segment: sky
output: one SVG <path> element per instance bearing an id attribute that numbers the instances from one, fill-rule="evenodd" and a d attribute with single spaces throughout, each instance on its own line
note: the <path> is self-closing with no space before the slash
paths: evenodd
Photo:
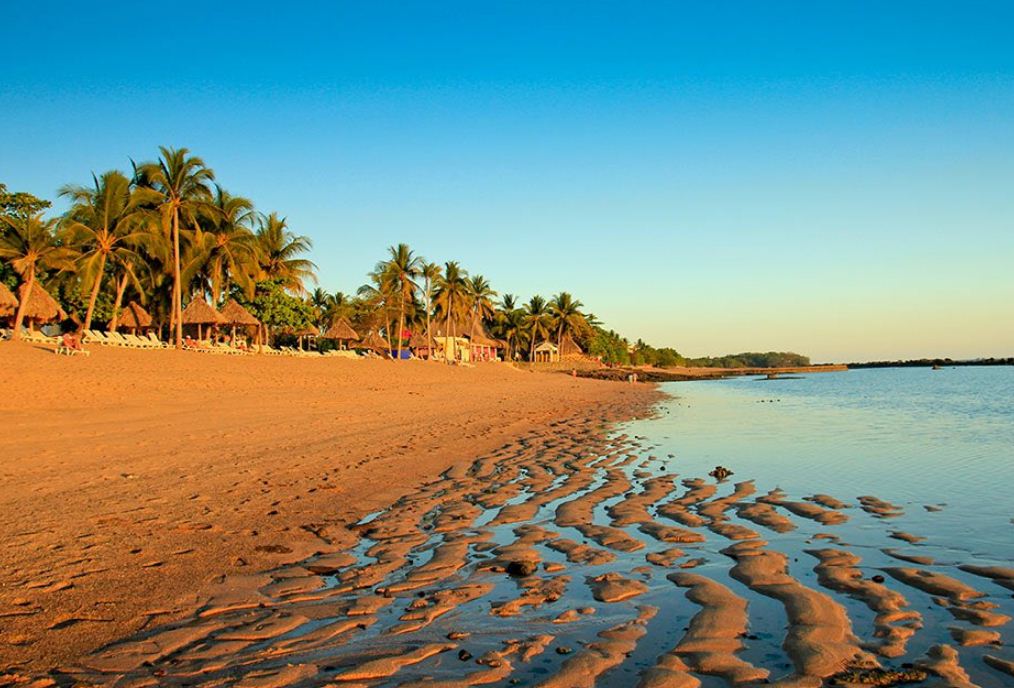
<path id="1" fill-rule="evenodd" d="M 404 242 L 431 261 L 455 260 L 520 298 L 570 291 L 603 322 L 623 335 L 694 356 L 790 349 L 823 361 L 946 356 L 1014 355 L 1014 53 L 1010 38 L 1014 4 L 1007 2 L 455 2 L 221 2 L 171 10 L 164 3 L 76 2 L 3 3 L 4 36 L 0 44 L 0 183 L 53 200 L 63 184 L 89 182 L 91 174 L 154 158 L 160 145 L 187 147 L 204 159 L 224 187 L 286 217 L 292 230 L 312 237 L 322 288 L 354 292 L 389 245 Z"/>

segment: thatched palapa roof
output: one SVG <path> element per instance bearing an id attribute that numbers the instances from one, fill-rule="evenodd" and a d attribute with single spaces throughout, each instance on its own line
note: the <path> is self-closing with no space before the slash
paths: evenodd
<path id="1" fill-rule="evenodd" d="M 472 321 L 469 336 L 471 343 L 475 345 L 485 346 L 499 348 L 504 345 L 500 342 L 492 338 L 488 333 L 479 317 L 475 316 Z"/>
<path id="2" fill-rule="evenodd" d="M 130 329 L 142 329 L 152 327 L 152 317 L 135 301 L 131 301 L 126 307 L 122 309 L 117 324 L 118 327 L 122 327 Z M 112 320 L 108 325 L 112 326 Z"/>
<path id="3" fill-rule="evenodd" d="M 340 318 L 332 324 L 322 336 L 324 339 L 354 341 L 359 339 L 359 336 L 349 323 L 345 318 Z"/>
<path id="4" fill-rule="evenodd" d="M 293 330 L 291 334 L 298 337 L 312 336 L 313 337 L 319 336 L 319 330 L 315 327 L 311 325 L 306 326 Z"/>
<path id="5" fill-rule="evenodd" d="M 374 331 L 370 331 L 356 346 L 356 348 L 361 348 L 372 349 L 376 351 L 380 351 L 387 352 L 389 348 L 388 343 Z"/>
<path id="6" fill-rule="evenodd" d="M 562 357 L 584 356 L 584 352 L 569 333 L 563 337 L 560 347 L 560 353 Z"/>
<path id="7" fill-rule="evenodd" d="M 188 305 L 182 314 L 182 323 L 188 325 L 209 325 L 224 324 L 222 316 L 202 298 L 194 298 Z"/>
<path id="8" fill-rule="evenodd" d="M 430 346 L 429 341 L 425 333 L 420 333 L 416 332 L 411 338 L 409 344 L 409 348 L 414 349 L 423 348 L 427 348 Z"/>
<path id="9" fill-rule="evenodd" d="M 12 315 L 15 313 L 19 302 L 13 293 L 0 281 L 0 317 Z"/>
<path id="10" fill-rule="evenodd" d="M 255 327 L 261 325 L 260 321 L 241 305 L 231 298 L 221 310 L 219 314 L 222 318 L 223 324 L 237 326 L 250 326 Z"/>
<path id="11" fill-rule="evenodd" d="M 31 295 L 26 301 L 24 318 L 42 323 L 65 319 L 67 315 L 56 300 L 36 281 L 33 285 Z M 26 284 L 22 284 L 18 290 L 18 296 L 21 301 L 25 301 L 26 297 Z"/>

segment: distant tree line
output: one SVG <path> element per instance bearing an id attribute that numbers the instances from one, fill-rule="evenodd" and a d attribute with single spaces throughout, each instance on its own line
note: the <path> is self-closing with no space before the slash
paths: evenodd
<path id="1" fill-rule="evenodd" d="M 991 366 L 1014 365 L 1014 357 L 1001 358 L 990 357 L 990 358 L 962 360 L 953 360 L 949 358 L 897 360 L 893 361 L 878 361 L 850 363 L 846 366 L 851 369 L 882 368 L 925 367 Z"/>

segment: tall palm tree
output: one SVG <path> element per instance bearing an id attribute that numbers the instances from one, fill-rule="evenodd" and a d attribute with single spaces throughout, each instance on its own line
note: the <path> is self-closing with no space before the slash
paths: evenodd
<path id="1" fill-rule="evenodd" d="M 467 274 L 455 260 L 445 263 L 443 275 L 438 276 L 435 297 L 435 302 L 445 319 L 445 360 L 451 360 L 451 349 L 446 338 L 457 336 L 452 323 L 462 310 L 467 309 L 467 298 L 468 292 L 466 282 Z"/>
<path id="2" fill-rule="evenodd" d="M 548 307 L 544 298 L 536 294 L 529 301 L 525 308 L 524 323 L 530 343 L 529 356 L 529 361 L 534 361 L 534 350 L 537 342 L 546 338 L 552 323 Z"/>
<path id="3" fill-rule="evenodd" d="M 143 225 L 144 215 L 139 211 L 141 195 L 132 192 L 130 179 L 120 172 L 112 170 L 97 178 L 93 174 L 93 187 L 67 186 L 60 190 L 60 195 L 69 197 L 73 204 L 63 222 L 63 239 L 79 250 L 78 269 L 83 284 L 91 283 L 89 299 L 83 324 L 84 329 L 90 329 L 96 303 L 105 275 L 108 262 L 121 266 L 141 258 L 135 250 L 152 238 Z"/>
<path id="4" fill-rule="evenodd" d="M 524 327 L 524 311 L 517 306 L 517 298 L 511 294 L 504 294 L 494 316 L 494 333 L 506 342 L 505 360 L 513 360 L 514 343 L 518 341 L 522 334 Z"/>
<path id="5" fill-rule="evenodd" d="M 424 261 L 414 253 L 406 244 L 399 244 L 388 248 L 390 256 L 389 260 L 378 266 L 378 270 L 382 268 L 385 277 L 392 282 L 393 291 L 397 296 L 399 311 L 399 326 L 397 332 L 397 342 L 398 360 L 401 360 L 405 319 L 406 304 L 414 303 L 414 295 L 418 287 L 414 280 L 418 277 Z"/>
<path id="6" fill-rule="evenodd" d="M 200 216 L 214 215 L 210 185 L 214 180 L 214 173 L 200 157 L 190 155 L 188 148 L 174 148 L 162 146 L 159 161 L 143 164 L 136 169 L 136 180 L 143 198 L 156 205 L 160 212 L 164 234 L 169 237 L 172 245 L 173 288 L 171 310 L 176 348 L 182 349 L 182 276 L 180 238 L 182 222 L 190 230 L 196 230 Z"/>
<path id="7" fill-rule="evenodd" d="M 567 292 L 562 292 L 553 297 L 549 304 L 549 310 L 555 327 L 557 331 L 557 343 L 562 356 L 562 341 L 564 333 L 572 333 L 581 329 L 585 324 L 584 317 L 580 310 L 584 306 L 581 302 L 575 299 Z"/>
<path id="8" fill-rule="evenodd" d="M 203 270 L 207 277 L 214 303 L 219 303 L 225 294 L 229 293 L 231 284 L 235 282 L 248 299 L 252 299 L 259 267 L 258 244 L 252 230 L 255 215 L 253 203 L 246 198 L 233 195 L 217 184 L 213 204 L 217 212 L 206 223 L 207 231 L 202 233 L 204 258 Z"/>
<path id="9" fill-rule="evenodd" d="M 256 240 L 259 251 L 262 276 L 267 279 L 275 279 L 280 281 L 286 289 L 297 294 L 305 293 L 305 281 L 316 282 L 316 266 L 311 260 L 300 257 L 311 250 L 312 242 L 309 237 L 295 234 L 288 229 L 286 218 L 280 218 L 276 212 L 259 217 Z"/>
<path id="10" fill-rule="evenodd" d="M 420 274 L 424 281 L 424 301 L 426 320 L 427 346 L 432 358 L 433 347 L 431 315 L 433 308 L 433 291 L 435 283 L 440 275 L 440 264 L 424 261 L 421 267 Z"/>
<path id="11" fill-rule="evenodd" d="M 473 315 L 484 321 L 492 318 L 495 311 L 493 301 L 497 294 L 492 288 L 489 282 L 481 275 L 477 274 L 467 279 L 466 282 L 468 292 L 468 296 L 471 302 L 471 308 Z"/>
<path id="12" fill-rule="evenodd" d="M 20 338 L 26 308 L 34 289 L 39 269 L 53 269 L 61 271 L 73 271 L 75 267 L 74 258 L 74 251 L 59 244 L 55 233 L 56 219 L 43 220 L 40 214 L 25 216 L 10 216 L 0 213 L 0 221 L 9 230 L 0 235 L 0 259 L 6 260 L 21 278 L 24 286 L 23 296 L 20 300 L 16 314 L 12 338 L 16 340 Z"/>

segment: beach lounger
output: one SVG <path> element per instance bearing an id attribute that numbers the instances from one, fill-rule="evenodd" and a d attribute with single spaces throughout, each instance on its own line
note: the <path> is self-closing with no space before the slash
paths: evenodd
<path id="1" fill-rule="evenodd" d="M 151 342 L 145 339 L 132 334 L 122 335 L 128 343 L 136 348 L 147 349 L 154 348 Z"/>
<path id="2" fill-rule="evenodd" d="M 61 344 L 56 347 L 55 352 L 56 355 L 76 356 L 77 355 L 90 356 L 90 351 L 82 349 L 72 349 Z"/>
<path id="3" fill-rule="evenodd" d="M 154 332 L 149 332 L 146 338 L 153 344 L 153 348 L 167 348 L 168 344 L 160 340 Z"/>

